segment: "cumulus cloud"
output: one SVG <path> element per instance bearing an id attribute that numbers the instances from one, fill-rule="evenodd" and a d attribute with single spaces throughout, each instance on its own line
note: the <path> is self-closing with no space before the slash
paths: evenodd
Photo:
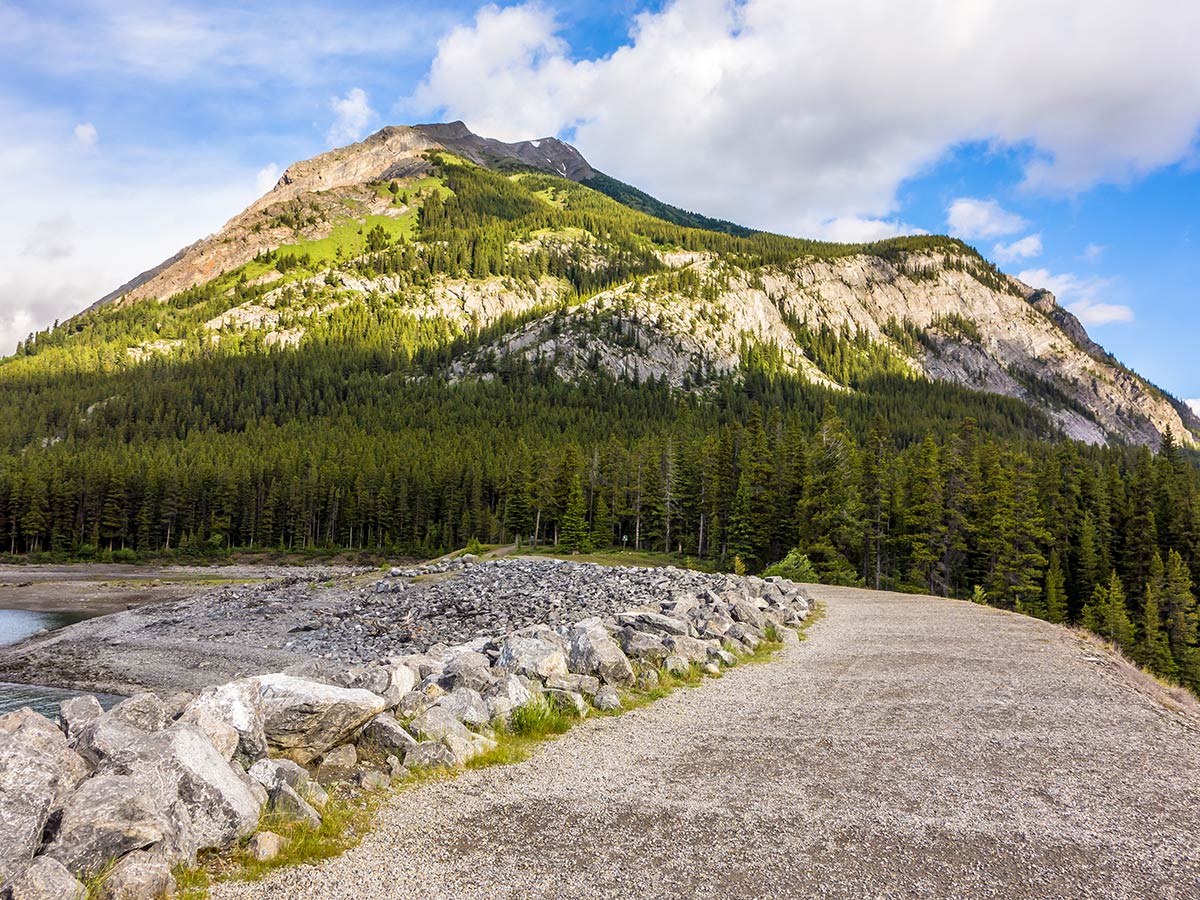
<path id="1" fill-rule="evenodd" d="M 955 199 L 947 209 L 946 223 L 951 234 L 967 240 L 998 237 L 1012 234 L 1028 226 L 1028 222 L 1020 216 L 1006 210 L 993 199 L 964 198 Z"/>
<path id="2" fill-rule="evenodd" d="M 1007 243 L 1002 242 L 995 245 L 993 249 L 993 254 L 997 260 L 1003 263 L 1010 263 L 1026 259 L 1032 259 L 1042 255 L 1043 247 L 1040 234 L 1033 234 L 1017 240 Z"/>
<path id="3" fill-rule="evenodd" d="M 335 120 L 326 135 L 327 142 L 335 147 L 355 142 L 364 136 L 370 123 L 375 117 L 375 111 L 370 107 L 367 94 L 363 89 L 356 87 L 350 89 L 344 97 L 334 97 L 330 102 L 330 109 L 335 113 Z"/>
<path id="4" fill-rule="evenodd" d="M 1054 274 L 1043 268 L 1021 271 L 1017 278 L 1034 287 L 1050 290 L 1062 305 L 1075 315 L 1085 326 L 1101 326 L 1116 323 L 1132 322 L 1135 318 L 1134 311 L 1129 306 L 1105 301 L 1102 296 L 1113 284 L 1112 279 L 1095 277 L 1081 277 L 1070 273 Z"/>
<path id="5" fill-rule="evenodd" d="M 275 162 L 271 162 L 256 173 L 255 178 L 256 189 L 260 195 L 266 193 L 271 190 L 278 181 L 281 171 L 279 166 Z"/>
<path id="6" fill-rule="evenodd" d="M 90 123 L 82 123 L 76 125 L 74 129 L 74 135 L 79 145 L 86 149 L 91 149 L 97 144 L 98 138 L 98 132 L 95 126 Z"/>
<path id="7" fill-rule="evenodd" d="M 78 145 L 61 139 L 71 128 L 70 121 L 7 103 L 0 94 L 0 117 L 20 139 L 0 144 L 0 171 L 21 174 L 5 188 L 5 215 L 0 216 L 0 356 L 8 353 L 28 334 L 77 313 L 104 294 L 203 235 L 213 232 L 234 212 L 251 201 L 253 172 L 219 153 L 181 157 L 174 153 L 151 154 L 139 147 L 128 152 L 110 145 L 104 154 L 80 153 Z M 187 202 L 163 203 L 163 197 L 180 197 L 181 185 L 186 185 Z M 62 173 L 70 171 L 73 178 L 64 181 Z"/>
<path id="8" fill-rule="evenodd" d="M 963 144 L 980 142 L 1017 152 L 1029 189 L 1071 193 L 1104 181 L 1125 181 L 1184 158 L 1194 150 L 1200 112 L 1193 35 L 1200 30 L 1200 5 L 1154 0 L 1136 6 L 1117 0 L 1102 0 L 1083 6 L 1071 0 L 1012 0 L 1006 3 L 880 2 L 845 0 L 833 7 L 776 0 L 675 0 L 637 17 L 627 45 L 601 58 L 577 58 L 551 11 L 539 3 L 483 8 L 471 23 L 447 31 L 422 85 L 402 107 L 414 115 L 461 118 L 479 132 L 509 140 L 567 133 L 596 166 L 680 205 L 778 230 L 843 219 L 894 220 L 899 185 L 933 166 Z"/>

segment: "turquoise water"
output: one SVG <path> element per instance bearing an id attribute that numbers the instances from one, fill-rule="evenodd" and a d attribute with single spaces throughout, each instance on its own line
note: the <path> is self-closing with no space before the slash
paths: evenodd
<path id="1" fill-rule="evenodd" d="M 11 645 L 43 630 L 50 631 L 90 618 L 87 614 L 0 609 L 0 646 Z M 59 704 L 79 692 L 46 686 L 17 684 L 0 682 L 0 715 L 26 705 L 51 718 L 57 717 Z M 120 697 L 96 694 L 106 708 L 119 701 Z"/>

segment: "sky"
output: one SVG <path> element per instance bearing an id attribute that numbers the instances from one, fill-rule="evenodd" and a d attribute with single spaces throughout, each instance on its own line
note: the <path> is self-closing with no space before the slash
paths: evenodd
<path id="1" fill-rule="evenodd" d="M 1200 53 L 1200 4 L 1174 0 L 906 0 L 721 0 L 477 2 L 388 2 L 120 0 L 0 2 L 0 338 L 3 353 L 28 333 L 68 317 L 129 278 L 219 227 L 271 186 L 289 163 L 364 137 L 384 125 L 462 119 L 476 132 L 508 141 L 554 135 L 573 142 L 595 167 L 679 206 L 773 231 L 842 241 L 924 232 L 955 234 L 1031 285 L 1051 289 L 1117 357 L 1178 397 L 1200 397 Z"/>

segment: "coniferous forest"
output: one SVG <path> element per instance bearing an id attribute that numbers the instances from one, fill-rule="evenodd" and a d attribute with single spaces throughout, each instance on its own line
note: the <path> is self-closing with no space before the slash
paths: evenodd
<path id="1" fill-rule="evenodd" d="M 196 334 L 195 323 L 265 290 L 236 279 L 184 292 L 165 305 L 177 315 L 164 324 L 159 303 L 113 306 L 32 337 L 0 369 L 0 538 L 7 553 L 85 557 L 224 553 L 234 549 L 351 548 L 389 554 L 432 556 L 476 541 L 554 545 L 566 551 L 619 546 L 668 552 L 714 567 L 760 572 L 797 549 L 823 581 L 966 598 L 1090 628 L 1160 674 L 1200 689 L 1200 652 L 1194 583 L 1200 580 L 1200 468 L 1170 435 L 1158 451 L 1126 446 L 1095 447 L 1063 440 L 1043 414 L 1016 400 L 914 378 L 868 356 L 852 334 L 811 334 L 811 351 L 827 372 L 839 367 L 854 391 L 818 388 L 753 357 L 740 372 L 710 376 L 703 391 L 679 391 L 660 381 L 594 374 L 568 383 L 546 364 L 514 358 L 489 360 L 485 377 L 451 381 L 442 376 L 450 361 L 484 344 L 487 333 L 456 333 L 407 315 L 402 303 L 380 302 L 331 314 L 294 349 L 267 348 L 258 334 L 243 334 L 212 347 Z M 562 279 L 577 298 L 657 270 L 650 245 L 706 247 L 754 266 L 793 255 L 841 251 L 783 238 L 695 229 L 651 218 L 596 195 L 538 205 L 510 179 L 443 160 L 446 194 L 432 192 L 419 213 L 414 240 L 368 231 L 340 271 L 401 274 L 415 289 L 442 275 Z M 505 248 L 534 228 L 579 228 L 604 237 L 603 265 L 563 250 L 516 258 Z M 181 351 L 130 363 L 118 348 L 154 334 L 179 340 Z M 330 264 L 297 254 L 258 262 L 285 272 Z M 554 179 L 529 175 L 528 190 L 569 191 Z M 900 254 L 906 245 L 895 241 L 875 252 Z M 977 278 L 992 277 L 980 259 Z"/>

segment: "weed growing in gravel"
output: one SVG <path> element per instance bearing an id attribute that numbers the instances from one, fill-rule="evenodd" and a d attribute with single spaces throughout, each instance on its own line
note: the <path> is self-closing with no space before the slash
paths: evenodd
<path id="1" fill-rule="evenodd" d="M 564 734 L 574 723 L 574 718 L 561 710 L 544 697 L 537 697 L 530 702 L 513 710 L 509 730 L 514 735 L 526 738 L 543 738 L 553 734 Z"/>

